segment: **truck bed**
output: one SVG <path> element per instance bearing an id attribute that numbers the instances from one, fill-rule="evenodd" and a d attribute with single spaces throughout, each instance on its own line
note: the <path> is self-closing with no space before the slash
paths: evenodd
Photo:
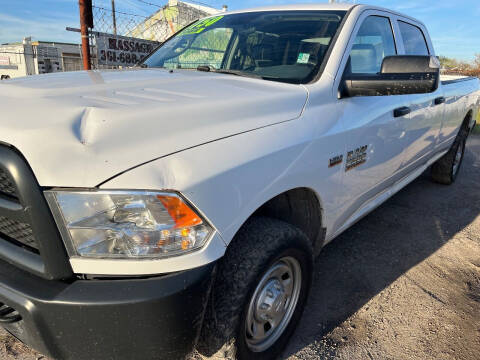
<path id="1" fill-rule="evenodd" d="M 441 75 L 440 78 L 442 85 L 446 85 L 459 82 L 467 81 L 475 79 L 475 77 L 459 75 Z"/>

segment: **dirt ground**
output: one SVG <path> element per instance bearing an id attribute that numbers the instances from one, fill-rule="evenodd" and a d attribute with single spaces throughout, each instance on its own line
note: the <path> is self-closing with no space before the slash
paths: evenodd
<path id="1" fill-rule="evenodd" d="M 448 359 L 480 360 L 480 135 L 469 139 L 465 160 L 457 181 L 453 186 L 443 186 L 431 183 L 426 173 L 327 246 L 319 257 L 315 270 L 315 279 L 304 317 L 284 354 L 284 359 L 292 360 L 323 359 Z M 0 329 L 0 359 L 45 359 L 30 351 Z"/>
<path id="2" fill-rule="evenodd" d="M 456 183 L 451 186 L 432 184 L 427 172 L 326 247 L 318 260 L 312 293 L 302 321 L 285 354 L 289 360 L 306 359 L 446 359 L 480 360 L 480 136 L 470 137 L 463 165 Z"/>

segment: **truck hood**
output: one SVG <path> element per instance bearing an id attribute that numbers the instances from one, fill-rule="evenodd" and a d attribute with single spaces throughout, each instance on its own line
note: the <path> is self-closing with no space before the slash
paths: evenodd
<path id="1" fill-rule="evenodd" d="M 41 186 L 93 187 L 125 170 L 164 156 L 213 141 L 299 117 L 308 97 L 307 90 L 302 86 L 234 76 L 230 75 L 183 70 L 171 72 L 161 69 L 134 69 L 117 71 L 98 71 L 63 73 L 33 76 L 0 82 L 0 141 L 13 145 L 25 156 Z"/>

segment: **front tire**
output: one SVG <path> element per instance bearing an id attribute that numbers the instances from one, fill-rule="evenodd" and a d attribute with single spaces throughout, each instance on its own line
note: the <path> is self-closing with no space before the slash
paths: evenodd
<path id="1" fill-rule="evenodd" d="M 233 359 L 275 359 L 280 355 L 301 318 L 311 284 L 313 265 L 313 249 L 310 241 L 298 228 L 279 220 L 263 217 L 257 217 L 250 220 L 244 225 L 228 248 L 226 254 L 218 265 L 217 274 L 205 316 L 202 332 L 197 349 L 202 355 Z"/>

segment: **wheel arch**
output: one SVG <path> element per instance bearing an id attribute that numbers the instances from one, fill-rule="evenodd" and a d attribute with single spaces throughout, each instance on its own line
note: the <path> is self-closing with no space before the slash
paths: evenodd
<path id="1" fill-rule="evenodd" d="M 461 126 L 462 131 L 463 129 L 467 131 L 467 133 L 470 133 L 473 129 L 474 128 L 476 123 L 476 119 L 474 117 L 474 111 L 473 107 L 472 107 L 468 109 L 466 114 L 464 118 Z"/>
<path id="2" fill-rule="evenodd" d="M 474 114 L 475 109 L 473 107 L 469 107 L 466 112 L 459 129 L 458 131 L 460 132 L 464 132 L 468 135 L 472 132 L 474 127 L 475 127 L 476 121 Z"/>
<path id="3" fill-rule="evenodd" d="M 302 230 L 311 241 L 315 254 L 319 253 L 324 244 L 326 232 L 324 214 L 324 210 L 320 197 L 315 191 L 310 188 L 304 187 L 298 187 L 283 192 L 275 196 L 264 203 L 259 207 L 247 218 L 245 222 L 256 216 L 262 216 L 271 217 L 288 223 Z"/>
<path id="4" fill-rule="evenodd" d="M 473 117 L 473 108 L 469 108 L 463 120 L 462 127 L 465 126 L 469 126 L 469 122 Z"/>

